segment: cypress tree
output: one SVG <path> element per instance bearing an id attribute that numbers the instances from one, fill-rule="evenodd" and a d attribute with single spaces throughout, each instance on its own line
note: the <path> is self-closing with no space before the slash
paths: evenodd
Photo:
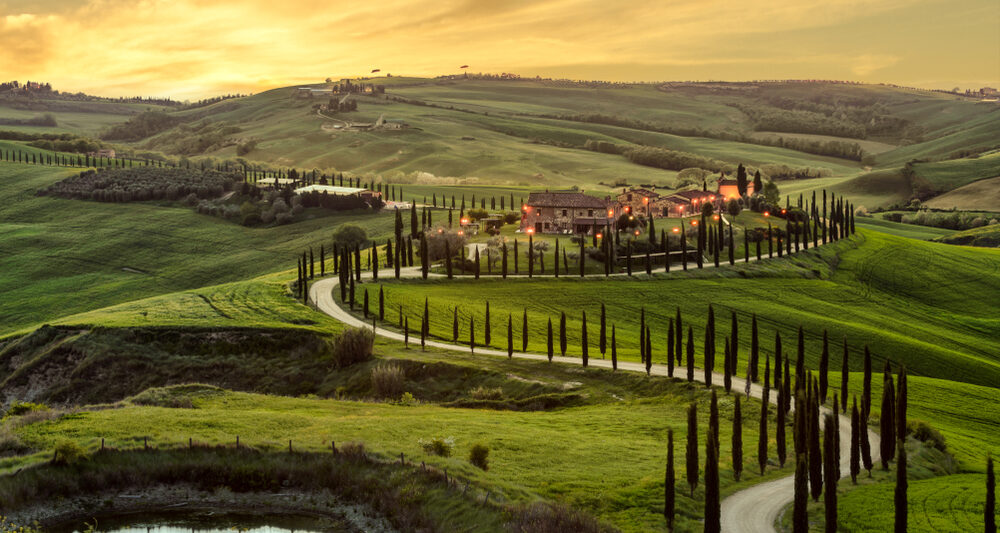
<path id="1" fill-rule="evenodd" d="M 551 318 L 548 319 L 547 340 L 547 355 L 550 363 L 553 359 L 554 352 L 553 339 L 553 331 Z"/>
<path id="2" fill-rule="evenodd" d="M 370 261 L 373 281 L 378 281 L 378 272 L 379 264 L 378 249 L 374 242 L 370 250 Z"/>
<path id="3" fill-rule="evenodd" d="M 682 321 L 680 307 L 678 306 L 676 310 L 675 325 L 676 329 L 675 340 L 675 355 L 677 359 L 677 364 L 679 365 L 683 363 L 682 359 L 683 355 L 682 345 L 684 336 L 683 337 Z"/>
<path id="4" fill-rule="evenodd" d="M 686 469 L 686 476 L 692 498 L 698 484 L 699 474 L 698 445 L 697 412 L 696 403 L 692 402 L 688 407 L 687 428 Z"/>
<path id="5" fill-rule="evenodd" d="M 588 344 L 587 325 L 586 312 L 582 310 L 581 337 L 581 351 L 582 365 L 585 369 L 588 365 L 589 349 Z"/>
<path id="6" fill-rule="evenodd" d="M 481 264 L 480 263 L 480 254 L 479 249 L 480 248 L 476 247 L 474 255 L 474 279 L 479 279 L 480 277 Z"/>
<path id="7" fill-rule="evenodd" d="M 529 242 L 527 254 L 528 258 L 528 276 L 529 278 L 533 277 L 534 265 L 534 255 L 533 238 L 533 234 L 529 233 Z"/>
<path id="8" fill-rule="evenodd" d="M 501 249 L 502 251 L 502 278 L 505 279 L 507 278 L 508 266 L 508 251 L 507 247 L 506 242 L 504 242 Z"/>
<path id="9" fill-rule="evenodd" d="M 790 411 L 791 407 L 792 394 L 791 393 L 791 375 L 789 369 L 789 357 L 784 357 L 784 374 L 782 383 L 784 388 L 784 398 L 785 402 L 784 409 L 786 413 Z"/>
<path id="10" fill-rule="evenodd" d="M 449 242 L 445 238 L 445 262 L 447 277 L 449 279 L 453 279 L 453 271 L 451 253 Z"/>
<path id="11" fill-rule="evenodd" d="M 528 345 L 528 319 L 527 315 L 526 308 L 524 308 L 522 318 L 522 352 L 526 352 Z"/>
<path id="12" fill-rule="evenodd" d="M 642 306 L 640 316 L 639 338 L 640 360 L 644 364 L 646 360 L 646 348 L 645 335 L 646 331 L 645 314 L 645 310 Z"/>
<path id="13" fill-rule="evenodd" d="M 779 460 L 779 464 L 782 468 L 787 460 L 785 431 L 786 419 L 786 412 L 783 406 L 785 399 L 786 393 L 783 387 L 776 385 L 778 398 L 778 404 L 776 408 L 776 422 L 775 429 L 776 451 Z"/>
<path id="14" fill-rule="evenodd" d="M 768 395 L 768 387 L 765 383 L 764 392 L 764 400 L 762 401 L 758 432 L 758 444 L 757 457 L 760 475 L 764 474 L 767 465 L 768 443 L 768 417 L 769 403 L 766 399 Z"/>
<path id="15" fill-rule="evenodd" d="M 519 274 L 519 263 L 518 242 L 515 238 L 513 247 L 514 267 L 514 273 L 515 275 Z"/>
<path id="16" fill-rule="evenodd" d="M 808 387 L 808 384 L 803 381 L 805 377 L 805 366 L 804 332 L 801 324 L 798 329 L 797 356 L 795 371 L 795 376 L 796 378 L 795 385 L 797 391 L 802 387 Z"/>
<path id="17" fill-rule="evenodd" d="M 603 360 L 606 353 L 607 346 L 606 329 L 606 313 L 605 304 L 602 302 L 601 307 L 600 321 L 599 338 L 599 349 Z M 557 260 L 555 264 L 559 264 Z"/>
<path id="18" fill-rule="evenodd" d="M 404 318 L 404 325 L 403 329 L 404 333 L 404 346 L 407 350 L 408 349 L 409 337 L 408 316 Z"/>
<path id="19" fill-rule="evenodd" d="M 812 385 L 807 416 L 808 416 L 808 445 L 810 480 L 811 493 L 814 501 L 818 501 L 820 494 L 821 496 L 823 485 L 823 460 L 820 442 L 820 435 L 819 400 L 817 386 Z"/>
<path id="20" fill-rule="evenodd" d="M 843 351 L 841 371 L 841 410 L 846 413 L 847 409 L 847 400 L 849 380 L 849 354 L 846 335 L 843 342 Z"/>
<path id="21" fill-rule="evenodd" d="M 719 436 L 720 432 L 719 425 L 718 398 L 715 390 L 713 388 L 710 401 L 709 430 L 709 436 L 715 441 L 717 449 L 720 441 Z"/>
<path id="22" fill-rule="evenodd" d="M 721 533 L 721 510 L 720 503 L 718 442 L 707 438 L 706 443 L 705 490 L 704 533 Z"/>
<path id="23" fill-rule="evenodd" d="M 883 389 L 881 409 L 879 420 L 880 422 L 880 458 L 883 470 L 888 470 L 890 462 L 895 452 L 894 446 L 896 438 L 895 401 L 895 396 L 893 382 L 889 374 L 883 381 Z M 886 372 L 889 372 L 887 360 Z"/>
<path id="24" fill-rule="evenodd" d="M 759 354 L 759 342 L 757 318 L 755 312 L 752 316 L 751 335 L 751 350 L 749 364 L 751 379 L 754 382 L 758 382 Z"/>
<path id="25" fill-rule="evenodd" d="M 675 356 L 674 347 L 675 343 L 674 334 L 674 325 L 673 318 L 670 317 L 668 327 L 668 337 L 667 341 L 668 355 L 667 359 L 668 369 L 668 377 L 673 377 L 675 368 Z"/>
<path id="26" fill-rule="evenodd" d="M 688 334 L 687 349 L 686 353 L 687 357 L 687 382 L 693 382 L 694 378 L 694 351 L 693 330 L 690 325 L 688 328 Z"/>
<path id="27" fill-rule="evenodd" d="M 705 338 L 705 385 L 709 388 L 712 384 L 712 373 L 714 372 L 715 352 L 715 322 L 713 305 L 709 304 Z"/>
<path id="28" fill-rule="evenodd" d="M 857 477 L 860 472 L 860 414 L 858 410 L 857 400 L 856 395 L 853 400 L 851 415 L 851 431 L 850 454 L 850 472 L 852 483 L 857 484 Z"/>
<path id="29" fill-rule="evenodd" d="M 383 288 L 380 284 L 379 291 L 379 308 L 378 315 L 380 321 L 384 321 L 385 312 L 384 301 L 384 293 Z"/>
<path id="30" fill-rule="evenodd" d="M 512 321 L 512 317 L 509 313 L 508 317 L 507 334 L 507 346 L 508 358 L 512 358 L 513 350 L 513 342 Z"/>
<path id="31" fill-rule="evenodd" d="M 732 457 L 734 478 L 737 482 L 740 480 L 743 468 L 743 452 L 742 429 L 742 417 L 740 396 L 736 394 L 735 398 L 732 440 Z"/>
<path id="32" fill-rule="evenodd" d="M 579 260 L 578 259 L 579 266 L 579 274 L 581 278 L 585 276 L 585 268 L 586 256 L 584 246 L 585 248 L 585 242 L 582 236 L 580 241 Z"/>
<path id="33" fill-rule="evenodd" d="M 667 460 L 665 477 L 664 512 L 668 530 L 672 532 L 674 523 L 676 499 L 675 490 L 676 478 L 674 466 L 674 454 L 673 429 L 669 427 L 668 432 Z"/>
<path id="34" fill-rule="evenodd" d="M 555 241 L 554 256 L 553 254 L 554 262 L 554 277 L 559 278 L 559 241 L 557 238 Z"/>
<path id="35" fill-rule="evenodd" d="M 908 508 L 907 493 L 908 487 L 907 470 L 908 466 L 907 461 L 907 457 L 904 440 L 900 439 L 897 445 L 897 472 L 894 496 L 894 533 L 907 533 L 907 516 Z"/>
<path id="36" fill-rule="evenodd" d="M 986 480 L 986 495 L 984 507 L 984 515 L 985 533 L 997 533 L 996 514 L 996 497 L 994 465 L 992 457 L 988 453 L 987 457 Z"/>
<path id="37" fill-rule="evenodd" d="M 728 336 L 725 340 L 724 355 L 724 389 L 727 393 L 727 394 L 731 392 L 732 382 L 732 377 L 731 370 L 732 366 L 730 342 Z"/>
<path id="38" fill-rule="evenodd" d="M 566 322 L 566 318 L 565 311 L 561 313 L 559 328 L 559 336 L 560 352 L 561 356 L 565 356 L 567 347 Z"/>
<path id="39" fill-rule="evenodd" d="M 369 313 L 369 295 L 366 287 L 363 294 L 363 315 L 367 320 Z"/>
<path id="40" fill-rule="evenodd" d="M 839 461 L 839 447 L 836 442 L 835 436 L 838 431 L 838 424 L 833 414 L 827 414 L 824 418 L 824 479 L 825 533 L 837 533 L 837 483 L 839 477 L 836 472 Z"/>
<path id="41" fill-rule="evenodd" d="M 687 253 L 686 232 L 682 222 L 680 234 L 680 244 L 682 252 L 682 267 L 685 272 L 688 268 L 687 263 Z"/>
<path id="42" fill-rule="evenodd" d="M 650 329 L 647 325 L 645 333 L 645 343 L 646 365 L 646 369 L 647 375 L 651 375 L 652 357 L 652 351 L 651 334 Z"/>
<path id="43" fill-rule="evenodd" d="M 871 390 L 872 368 L 872 363 L 869 349 L 866 344 L 864 348 L 863 377 L 863 387 L 861 405 L 862 412 L 861 413 L 863 426 L 866 426 L 869 418 L 871 405 Z"/>
<path id="44" fill-rule="evenodd" d="M 617 354 L 616 339 L 615 326 L 616 325 L 612 324 L 611 337 L 611 358 L 613 371 L 617 370 Z"/>
<path id="45" fill-rule="evenodd" d="M 793 530 L 793 533 L 808 533 L 809 529 L 807 509 L 808 501 L 808 479 L 807 460 L 805 454 L 798 454 L 796 461 L 796 468 L 794 478 Z"/>
<path id="46" fill-rule="evenodd" d="M 457 306 L 453 308 L 453 325 L 452 323 L 453 342 L 457 343 L 459 334 L 459 329 L 458 310 Z"/>
<path id="47" fill-rule="evenodd" d="M 626 246 L 626 271 L 628 276 L 632 276 L 632 255 L 631 240 L 628 240 Z"/>
<path id="48" fill-rule="evenodd" d="M 490 346 L 491 342 L 491 328 L 490 311 L 490 307 L 487 299 L 485 306 L 484 329 L 484 346 Z"/>
<path id="49" fill-rule="evenodd" d="M 729 224 L 729 238 L 728 257 L 730 265 L 734 265 L 735 264 L 733 226 L 732 224 Z M 721 215 L 720 218 L 721 221 Z"/>
<path id="50" fill-rule="evenodd" d="M 429 272 L 430 261 L 428 246 L 426 238 L 420 238 L 421 254 L 421 273 L 422 279 L 426 280 L 428 276 Z"/>
<path id="51" fill-rule="evenodd" d="M 470 351 L 474 354 L 475 342 L 475 333 L 474 320 L 474 316 L 470 314 L 469 325 L 470 323 L 469 330 L 469 337 Z"/>

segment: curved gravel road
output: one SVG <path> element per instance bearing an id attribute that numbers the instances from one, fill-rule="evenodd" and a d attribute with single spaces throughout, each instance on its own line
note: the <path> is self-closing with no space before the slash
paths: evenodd
<path id="1" fill-rule="evenodd" d="M 776 533 L 775 525 L 783 509 L 793 501 L 794 476 L 788 476 L 775 480 L 757 484 L 732 494 L 721 502 L 721 519 L 722 531 L 726 533 Z M 371 328 L 373 324 L 362 321 L 339 306 L 333 293 L 339 283 L 338 278 L 324 278 L 314 282 L 309 289 L 310 298 L 318 310 L 350 326 Z M 850 417 L 842 414 L 839 418 L 841 452 L 841 471 L 845 477 L 849 476 L 850 440 Z M 469 353 L 470 347 L 427 339 L 426 344 L 436 348 Z M 618 366 L 620 370 L 644 373 L 646 368 L 641 363 L 619 361 Z M 390 330 L 376 328 L 376 335 L 399 341 L 405 340 L 403 334 Z M 869 429 L 869 434 L 873 462 L 878 460 L 879 436 Z M 547 361 L 547 356 L 542 354 L 515 352 L 512 357 L 532 360 Z M 406 278 L 419 278 L 421 274 L 420 267 L 401 268 L 400 276 Z M 475 353 L 480 354 L 507 357 L 506 351 L 476 347 Z M 589 367 L 611 368 L 611 360 L 590 358 Z M 746 391 L 746 379 L 733 376 L 732 387 L 734 391 Z M 576 365 L 581 364 L 579 358 L 554 356 L 553 362 Z M 750 395 L 759 400 L 763 397 L 763 386 L 751 382 Z M 667 376 L 667 366 L 654 364 L 651 369 L 651 374 Z M 703 370 L 695 368 L 695 380 L 703 382 L 704 378 Z M 723 374 L 713 373 L 713 383 L 722 383 Z M 771 393 L 769 401 L 776 404 L 776 394 Z M 363 278 L 371 278 L 371 272 L 362 272 Z M 431 277 L 444 277 L 438 274 L 430 274 Z M 822 407 L 822 414 L 830 411 Z"/>

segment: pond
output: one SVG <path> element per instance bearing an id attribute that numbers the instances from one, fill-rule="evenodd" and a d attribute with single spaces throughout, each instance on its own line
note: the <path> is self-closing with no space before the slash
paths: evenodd
<path id="1" fill-rule="evenodd" d="M 344 521 L 336 519 L 288 514 L 252 514 L 245 512 L 233 512 L 215 509 L 166 511 L 105 515 L 83 521 L 69 523 L 46 529 L 55 533 L 77 533 L 87 531 L 114 533 L 229 533 L 236 532 L 259 533 L 351 533 L 357 530 Z"/>

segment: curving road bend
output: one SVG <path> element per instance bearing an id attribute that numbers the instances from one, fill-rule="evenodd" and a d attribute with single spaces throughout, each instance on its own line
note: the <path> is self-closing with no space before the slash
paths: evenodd
<path id="1" fill-rule="evenodd" d="M 788 476 L 775 480 L 757 484 L 732 494 L 721 502 L 721 519 L 722 531 L 728 533 L 776 533 L 775 525 L 783 509 L 794 500 L 794 476 Z M 309 289 L 310 298 L 318 310 L 346 324 L 355 327 L 372 328 L 373 324 L 362 321 L 339 306 L 333 293 L 340 281 L 336 278 L 325 278 L 316 281 Z M 850 466 L 850 417 L 842 414 L 839 418 L 841 470 L 845 477 L 849 476 Z M 436 348 L 469 353 L 470 347 L 427 339 L 426 344 Z M 618 369 L 626 371 L 645 373 L 645 366 L 639 363 L 619 361 Z M 878 460 L 879 440 L 878 434 L 868 429 L 873 462 Z M 391 330 L 375 328 L 376 335 L 402 342 L 404 335 Z M 548 356 L 542 354 L 515 352 L 512 357 L 531 360 L 546 361 Z M 420 267 L 401 268 L 400 275 L 404 278 L 419 278 L 421 274 Z M 507 357 L 506 351 L 483 348 L 475 348 L 477 354 Z M 580 365 L 580 358 L 554 356 L 553 362 L 564 364 Z M 600 368 L 611 368 L 611 360 L 590 358 L 588 365 Z M 732 381 L 733 391 L 746 391 L 746 379 L 733 376 Z M 763 387 L 755 383 L 750 383 L 750 395 L 758 400 L 763 397 Z M 654 364 L 650 370 L 653 375 L 667 376 L 667 366 Z M 695 368 L 695 380 L 704 381 L 703 370 Z M 723 383 L 723 374 L 713 373 L 713 383 Z M 776 394 L 771 393 L 769 400 L 776 404 Z M 361 273 L 364 278 L 371 278 L 371 272 Z M 822 408 L 822 414 L 829 413 L 830 409 Z M 433 277 L 444 277 L 440 275 L 429 274 Z"/>

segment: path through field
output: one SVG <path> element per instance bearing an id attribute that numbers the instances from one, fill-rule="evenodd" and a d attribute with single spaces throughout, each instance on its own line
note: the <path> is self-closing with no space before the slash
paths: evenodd
<path id="1" fill-rule="evenodd" d="M 758 484 L 734 493 L 722 501 L 722 531 L 728 533 L 776 533 L 775 524 L 782 510 L 793 501 L 793 475 Z M 339 282 L 338 278 L 325 278 L 315 282 L 309 289 L 310 298 L 318 310 L 348 325 L 355 327 L 372 328 L 373 324 L 362 321 L 339 306 L 334 295 Z M 845 476 L 849 475 L 850 440 L 850 418 L 842 414 L 839 418 L 841 471 Z M 473 351 L 470 347 L 431 340 L 427 340 L 425 344 L 436 348 L 469 353 Z M 618 366 L 620 370 L 644 373 L 646 368 L 641 363 L 619 361 Z M 404 338 L 403 334 L 383 328 L 375 327 L 376 335 L 402 342 Z M 547 354 L 514 352 L 513 357 L 541 361 L 547 361 Z M 420 267 L 407 267 L 400 270 L 400 276 L 404 278 L 419 278 L 421 274 Z M 873 461 L 878 461 L 879 436 L 869 429 Z M 506 351 L 476 347 L 474 353 L 486 355 L 506 357 Z M 733 376 L 732 388 L 736 393 L 746 390 L 746 379 Z M 554 356 L 553 363 L 579 365 L 581 361 L 577 358 Z M 602 359 L 590 359 L 589 366 L 611 369 L 611 361 Z M 763 387 L 751 382 L 750 395 L 760 400 L 763 396 Z M 653 375 L 667 376 L 667 366 L 654 364 L 650 370 Z M 695 381 L 704 382 L 704 372 L 700 369 L 695 369 Z M 713 383 L 722 383 L 723 375 L 713 372 Z M 776 403 L 776 394 L 770 394 L 770 403 Z M 830 410 L 822 408 L 824 416 Z M 371 277 L 370 273 L 362 273 L 366 277 Z M 443 276 L 430 274 L 438 279 Z"/>

